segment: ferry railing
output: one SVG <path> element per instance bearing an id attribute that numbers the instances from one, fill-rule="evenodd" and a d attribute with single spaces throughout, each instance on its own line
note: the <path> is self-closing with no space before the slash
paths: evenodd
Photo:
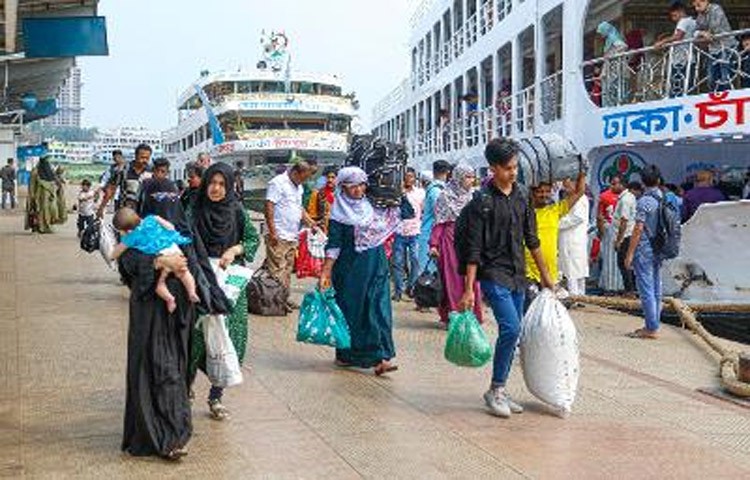
<path id="1" fill-rule="evenodd" d="M 600 107 L 612 107 L 690 95 L 696 95 L 739 88 L 750 88 L 750 72 L 743 71 L 740 50 L 722 45 L 719 49 L 711 50 L 711 45 L 699 39 L 688 39 L 658 47 L 652 46 L 634 50 L 621 51 L 614 54 L 587 61 L 582 64 L 585 85 L 592 101 Z M 714 36 L 716 42 L 750 33 L 750 28 Z"/>
<path id="2" fill-rule="evenodd" d="M 496 101 L 496 104 L 493 110 L 494 116 L 494 122 L 496 135 L 500 137 L 506 137 L 511 135 L 513 120 L 512 95 L 500 96 Z"/>
<path id="3" fill-rule="evenodd" d="M 478 37 L 478 16 L 476 12 L 467 19 L 466 24 L 466 40 L 467 48 L 471 47 L 477 41 Z"/>
<path id="4" fill-rule="evenodd" d="M 541 80 L 539 96 L 540 98 L 540 112 L 542 121 L 545 125 L 561 119 L 563 115 L 563 98 L 562 71 L 559 71 Z"/>
<path id="5" fill-rule="evenodd" d="M 465 42 L 466 38 L 465 31 L 464 27 L 460 27 L 462 28 L 457 29 L 453 36 L 453 41 L 454 45 L 453 48 L 454 58 L 460 57 L 463 53 L 465 49 Z"/>
<path id="6" fill-rule="evenodd" d="M 481 35 L 485 35 L 491 30 L 494 25 L 494 0 L 484 0 L 481 5 L 479 10 L 480 14 L 480 31 Z"/>
<path id="7" fill-rule="evenodd" d="M 516 112 L 515 116 L 516 124 L 516 128 L 519 133 L 528 132 L 533 132 L 534 128 L 535 110 L 535 94 L 536 90 L 535 85 L 532 85 L 516 93 Z"/>
<path id="8" fill-rule="evenodd" d="M 453 59 L 453 45 L 452 41 L 446 41 L 442 47 L 442 58 L 443 68 L 447 68 L 451 63 Z"/>
<path id="9" fill-rule="evenodd" d="M 513 0 L 497 0 L 498 19 L 498 23 L 503 21 L 511 13 L 513 4 Z"/>
<path id="10" fill-rule="evenodd" d="M 441 58 L 442 56 L 439 49 L 434 53 L 434 54 L 432 58 L 433 60 L 433 67 L 435 75 L 436 75 L 442 70 L 443 66 L 441 62 Z"/>

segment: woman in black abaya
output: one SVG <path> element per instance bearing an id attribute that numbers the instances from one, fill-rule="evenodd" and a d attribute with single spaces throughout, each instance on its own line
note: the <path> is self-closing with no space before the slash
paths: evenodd
<path id="1" fill-rule="evenodd" d="M 154 292 L 159 270 L 167 266 L 173 269 L 186 260 L 182 257 L 150 256 L 131 248 L 119 259 L 124 278 L 131 291 L 129 312 L 130 316 L 128 338 L 127 391 L 122 450 L 136 456 L 158 456 L 170 460 L 176 460 L 188 453 L 186 447 L 192 433 L 191 412 L 186 379 L 188 366 L 190 334 L 195 320 L 195 308 L 180 281 L 171 276 L 167 279 L 167 285 L 177 302 L 177 308 L 172 314 L 168 313 L 165 302 Z"/>

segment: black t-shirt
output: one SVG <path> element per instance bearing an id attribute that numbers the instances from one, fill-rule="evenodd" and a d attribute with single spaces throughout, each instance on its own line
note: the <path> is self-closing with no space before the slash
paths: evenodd
<path id="1" fill-rule="evenodd" d="M 508 196 L 491 184 L 485 188 L 490 197 L 491 207 L 488 215 L 483 215 L 481 196 L 477 196 L 466 206 L 470 220 L 467 224 L 467 263 L 478 265 L 478 279 L 492 281 L 513 290 L 522 290 L 526 287 L 525 247 L 533 250 L 541 245 L 537 235 L 536 214 L 529 202 L 526 192 L 516 184 Z"/>

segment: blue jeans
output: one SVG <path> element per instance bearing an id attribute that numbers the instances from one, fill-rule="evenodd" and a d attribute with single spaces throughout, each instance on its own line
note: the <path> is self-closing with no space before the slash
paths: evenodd
<path id="1" fill-rule="evenodd" d="M 490 305 L 499 327 L 499 334 L 496 343 L 493 365 L 492 388 L 505 386 L 510 372 L 515 351 L 520 335 L 525 294 L 523 290 L 515 291 L 491 281 L 482 281 L 481 286 L 484 297 Z"/>
<path id="2" fill-rule="evenodd" d="M 644 313 L 645 321 L 645 328 L 650 331 L 657 331 L 660 326 L 660 320 L 662 308 L 662 286 L 660 274 L 661 262 L 655 258 L 650 247 L 639 245 L 636 251 L 633 262 L 633 267 L 635 272 L 636 284 Z"/>
<path id="3" fill-rule="evenodd" d="M 420 273 L 419 248 L 419 236 L 405 237 L 407 236 L 396 235 L 393 247 L 393 264 L 394 270 L 395 296 L 401 296 L 404 292 L 404 279 L 407 275 L 406 270 L 408 257 L 408 277 L 405 290 L 409 291 L 414 285 Z"/>
<path id="4" fill-rule="evenodd" d="M 731 81 L 733 70 L 731 52 L 728 50 L 722 50 L 721 52 L 711 53 L 712 59 L 710 64 L 709 71 L 710 80 L 709 85 L 712 91 L 717 92 L 731 90 L 733 87 Z"/>

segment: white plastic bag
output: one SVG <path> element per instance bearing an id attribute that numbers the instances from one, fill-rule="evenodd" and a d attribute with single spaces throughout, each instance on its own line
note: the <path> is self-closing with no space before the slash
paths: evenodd
<path id="1" fill-rule="evenodd" d="M 520 350 L 525 383 L 530 392 L 544 402 L 552 406 L 560 416 L 566 417 L 571 411 L 576 395 L 580 370 L 579 348 L 577 330 L 566 309 L 551 290 L 543 290 L 532 303 L 524 318 L 521 334 Z"/>
<path id="2" fill-rule="evenodd" d="M 228 333 L 223 315 L 209 315 L 201 318 L 206 346 L 206 373 L 213 386 L 226 388 L 242 384 L 243 378 L 237 354 Z"/>
<path id="3" fill-rule="evenodd" d="M 327 241 L 327 235 L 321 230 L 319 229 L 315 232 L 309 229 L 307 236 L 307 246 L 311 256 L 316 259 L 321 259 L 325 258 L 325 248 Z"/>
<path id="4" fill-rule="evenodd" d="M 117 270 L 117 265 L 116 261 L 112 259 L 112 255 L 118 242 L 115 230 L 110 221 L 106 222 L 102 222 L 100 234 L 99 246 L 99 250 L 102 256 L 109 268 L 115 271 Z"/>
<path id="5" fill-rule="evenodd" d="M 210 258 L 209 261 L 216 276 L 219 285 L 234 307 L 241 293 L 244 291 L 254 272 L 249 268 L 239 265 L 234 264 L 230 265 L 225 269 L 220 268 L 219 263 L 219 259 L 214 258 Z"/>

